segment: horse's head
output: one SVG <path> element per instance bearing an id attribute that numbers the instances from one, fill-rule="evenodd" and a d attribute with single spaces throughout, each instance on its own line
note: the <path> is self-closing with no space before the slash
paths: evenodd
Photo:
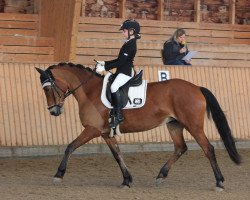
<path id="1" fill-rule="evenodd" d="M 67 96 L 67 90 L 68 92 L 67 86 L 66 84 L 59 80 L 56 80 L 53 75 L 50 69 L 49 68 L 46 70 L 45 71 L 39 68 L 36 68 L 36 69 L 40 74 L 40 79 L 44 92 L 46 96 L 47 101 L 48 109 L 49 110 L 51 115 L 56 116 L 60 116 L 58 115 L 62 114 L 64 101 Z"/>

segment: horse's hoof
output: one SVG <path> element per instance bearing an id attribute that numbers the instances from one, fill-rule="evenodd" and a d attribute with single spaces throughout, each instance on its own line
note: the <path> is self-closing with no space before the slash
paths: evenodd
<path id="1" fill-rule="evenodd" d="M 121 185 L 120 188 L 124 189 L 128 189 L 132 186 L 125 185 Z"/>
<path id="2" fill-rule="evenodd" d="M 224 190 L 223 182 L 222 181 L 218 181 L 220 182 L 217 182 L 215 190 L 216 192 L 220 192 Z"/>
<path id="3" fill-rule="evenodd" d="M 53 182 L 56 186 L 57 185 L 62 183 L 62 178 L 56 177 L 53 178 Z"/>
<path id="4" fill-rule="evenodd" d="M 224 188 L 218 187 L 216 187 L 215 190 L 216 192 L 220 192 L 224 191 Z"/>
<path id="5" fill-rule="evenodd" d="M 155 183 L 156 185 L 157 186 L 158 186 L 166 180 L 162 178 L 157 178 Z"/>

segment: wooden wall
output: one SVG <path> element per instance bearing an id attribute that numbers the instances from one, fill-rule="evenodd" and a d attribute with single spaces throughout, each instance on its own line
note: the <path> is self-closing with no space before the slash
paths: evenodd
<path id="1" fill-rule="evenodd" d="M 230 66 L 234 67 L 239 66 L 250 66 L 250 25 L 224 24 L 199 23 L 191 22 L 172 22 L 149 20 L 139 20 L 141 27 L 141 39 L 137 41 L 138 47 L 138 51 L 135 60 L 136 65 L 163 65 L 161 51 L 166 40 L 168 40 L 177 28 L 185 28 L 187 35 L 186 39 L 189 50 L 195 50 L 199 52 L 192 60 L 192 65 L 226 66 Z M 124 42 L 124 38 L 118 30 L 123 19 L 112 19 L 89 17 L 81 17 L 79 22 L 76 53 L 76 62 L 87 64 L 93 64 L 94 60 L 109 60 L 117 58 L 118 53 L 120 48 Z"/>
<path id="2" fill-rule="evenodd" d="M 40 84 L 39 76 L 34 67 L 46 68 L 50 64 L 26 64 L 0 63 L 0 137 L 0 146 L 19 146 L 58 145 L 67 144 L 73 140 L 82 130 L 81 124 L 78 118 L 78 109 L 75 101 L 71 96 L 66 102 L 65 109 L 65 113 L 59 117 L 51 117 L 47 109 L 46 100 Z M 237 140 L 245 139 L 250 140 L 250 116 L 249 95 L 250 87 L 249 82 L 250 72 L 250 68 L 245 68 L 237 67 L 233 68 L 197 66 L 193 67 L 179 67 L 170 66 L 166 67 L 162 66 L 157 67 L 144 66 L 142 67 L 136 67 L 144 70 L 144 78 L 150 82 L 158 80 L 157 74 L 158 70 L 169 70 L 171 78 L 181 78 L 202 86 L 209 88 L 217 97 L 227 117 L 232 130 L 233 134 Z M 164 126 L 145 132 L 126 134 L 118 138 L 119 142 L 124 143 L 147 142 L 167 142 L 171 141 L 167 130 L 165 126 Z M 219 136 L 212 122 L 206 119 L 205 124 L 205 131 L 210 140 L 219 140 Z M 98 138 L 89 142 L 91 143 L 102 143 L 102 139 Z M 194 139 L 186 132 L 185 137 L 189 141 Z"/>
<path id="3" fill-rule="evenodd" d="M 44 0 L 40 2 L 40 36 L 53 37 L 55 40 L 55 52 L 54 61 L 68 61 L 71 55 L 72 49 L 75 45 L 75 41 L 77 30 L 78 20 L 80 16 L 81 0 L 67 1 L 69 0 Z"/>
<path id="4" fill-rule="evenodd" d="M 218 6 L 222 4 L 217 1 L 213 1 L 189 0 L 184 2 L 180 0 L 172 2 L 164 0 L 137 1 L 131 0 L 123 0 L 119 1 L 109 0 L 74 0 L 70 1 L 66 0 L 42 0 L 28 1 L 24 0 L 20 1 L 14 0 L 12 2 L 18 2 L 18 5 L 29 5 L 31 1 L 37 7 L 39 15 L 34 15 L 24 14 L 17 17 L 13 18 L 16 22 L 7 19 L 8 13 L 1 13 L 0 18 L 3 18 L 2 27 L 3 29 L 0 35 L 6 35 L 5 31 L 9 34 L 11 28 L 16 31 L 11 39 L 14 43 L 9 43 L 9 39 L 2 41 L 5 49 L 1 50 L 8 52 L 3 57 L 2 61 L 24 62 L 45 61 L 72 61 L 76 60 L 76 55 L 78 28 L 80 13 L 87 16 L 93 16 L 98 19 L 111 18 L 119 18 L 118 21 L 129 17 L 133 17 L 152 23 L 161 21 L 165 22 L 169 20 L 174 21 L 191 21 L 191 18 L 197 21 L 202 21 L 202 17 L 198 17 L 204 10 L 200 10 L 200 6 L 206 3 L 209 12 L 215 11 Z M 249 8 L 249 2 L 244 3 L 236 1 L 232 10 L 229 12 L 230 5 L 235 1 L 231 0 L 226 2 L 227 13 L 231 13 L 234 17 L 227 14 L 234 24 L 238 10 L 244 18 L 242 23 L 247 24 L 249 16 L 245 10 Z M 94 19 L 86 17 L 85 21 L 90 21 Z M 203 19 L 210 19 L 209 14 Z M 33 31 L 34 36 L 28 35 Z M 161 56 L 158 51 L 157 59 Z M 21 34 L 19 29 L 24 29 Z M 217 20 L 207 20 L 214 22 Z M 23 46 L 20 48 L 15 48 L 18 46 Z M 200 5 L 196 5 L 198 1 Z M 196 15 L 193 14 L 195 10 Z"/>
<path id="5" fill-rule="evenodd" d="M 39 37 L 39 16 L 34 14 L 25 14 L 0 13 L 0 58 L 1 62 L 42 62 L 45 60 L 48 62 L 54 62 L 54 37 Z"/>

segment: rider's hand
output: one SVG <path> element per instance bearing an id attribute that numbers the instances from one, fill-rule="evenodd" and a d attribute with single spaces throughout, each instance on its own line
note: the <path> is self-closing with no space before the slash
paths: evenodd
<path id="1" fill-rule="evenodd" d="M 99 63 L 97 63 L 96 66 L 96 72 L 102 73 L 101 72 L 105 71 L 105 69 L 104 65 L 102 65 Z"/>
<path id="2" fill-rule="evenodd" d="M 104 66 L 105 65 L 105 61 L 97 61 L 97 63 L 103 65 Z"/>

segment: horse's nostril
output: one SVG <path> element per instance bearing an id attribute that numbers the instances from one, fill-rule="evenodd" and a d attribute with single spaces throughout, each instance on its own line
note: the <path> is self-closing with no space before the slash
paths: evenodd
<path id="1" fill-rule="evenodd" d="M 54 116 L 59 116 L 61 114 L 60 111 L 53 111 L 49 113 Z"/>
<path id="2" fill-rule="evenodd" d="M 57 114 L 53 111 L 49 113 L 52 115 L 55 116 Z"/>
<path id="3" fill-rule="evenodd" d="M 59 106 L 55 106 L 49 109 L 51 115 L 55 116 L 59 116 L 61 113 L 61 108 Z"/>

